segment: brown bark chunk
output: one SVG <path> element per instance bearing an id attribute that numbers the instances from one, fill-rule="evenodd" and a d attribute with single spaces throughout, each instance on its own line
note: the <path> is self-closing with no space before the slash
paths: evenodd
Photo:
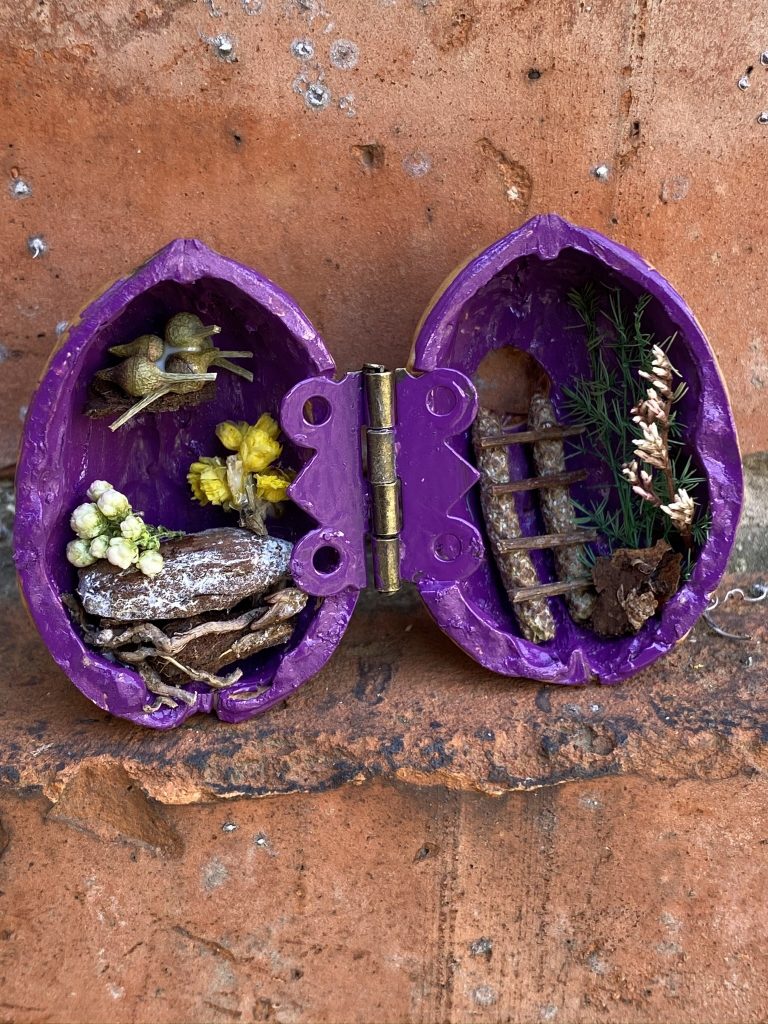
<path id="1" fill-rule="evenodd" d="M 679 587 L 682 558 L 666 541 L 660 540 L 653 547 L 644 549 L 618 549 L 609 557 L 598 558 L 592 573 L 597 596 L 592 616 L 592 627 L 596 633 L 605 636 L 620 636 L 636 633 L 648 619 L 659 611 Z"/>

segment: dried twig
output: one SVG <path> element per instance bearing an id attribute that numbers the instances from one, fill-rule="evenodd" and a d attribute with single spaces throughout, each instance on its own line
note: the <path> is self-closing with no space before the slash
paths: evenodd
<path id="1" fill-rule="evenodd" d="M 181 703 L 191 706 L 196 702 L 197 698 L 196 694 L 176 686 L 170 685 L 164 682 L 156 671 L 148 665 L 143 664 L 137 668 L 149 692 L 155 694 L 157 698 L 153 703 L 144 705 L 143 709 L 145 713 L 152 713 L 164 706 L 175 708 Z"/>
<path id="2" fill-rule="evenodd" d="M 578 521 L 568 486 L 553 486 L 540 491 L 540 501 L 543 520 L 549 532 L 560 534 L 576 534 L 578 527 Z M 563 475 L 566 470 L 563 441 L 559 440 L 539 440 L 533 444 L 533 458 L 539 477 L 545 478 L 550 475 Z M 553 553 L 558 579 L 562 581 L 577 580 L 584 577 L 584 557 L 586 549 L 582 543 L 553 548 Z M 532 397 L 529 416 L 529 425 L 535 429 L 551 429 L 557 427 L 558 423 L 552 404 L 544 394 L 536 394 Z M 564 599 L 572 618 L 579 623 L 589 619 L 596 598 L 590 588 L 564 594 Z"/>
<path id="3" fill-rule="evenodd" d="M 308 595 L 304 592 L 297 588 L 285 588 L 265 598 L 266 602 L 270 607 L 251 626 L 251 630 L 263 629 L 269 626 L 284 622 L 301 612 L 308 602 Z"/>
<path id="4" fill-rule="evenodd" d="M 236 669 L 226 676 L 220 677 L 200 668 L 193 668 L 183 664 L 170 655 L 161 653 L 157 657 L 173 665 L 196 682 L 200 682 L 217 689 L 222 689 L 232 685 L 242 678 L 243 673 L 241 669 Z"/>
<path id="5" fill-rule="evenodd" d="M 502 416 L 480 407 L 473 427 L 473 442 L 477 463 L 481 476 L 481 502 L 486 529 L 503 584 L 512 602 L 519 588 L 537 586 L 541 583 L 530 555 L 526 550 L 503 551 L 504 542 L 520 537 L 522 533 L 513 494 L 494 494 L 493 485 L 508 483 L 510 478 L 506 448 L 483 446 L 483 439 L 498 436 L 503 432 Z M 546 598 L 535 598 L 526 602 L 513 605 L 521 633 L 527 639 L 539 644 L 555 637 L 555 623 Z"/>

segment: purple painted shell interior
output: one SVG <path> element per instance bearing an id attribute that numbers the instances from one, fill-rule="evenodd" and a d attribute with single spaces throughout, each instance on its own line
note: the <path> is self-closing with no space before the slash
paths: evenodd
<path id="1" fill-rule="evenodd" d="M 312 599 L 287 647 L 264 652 L 243 663 L 244 676 L 237 684 L 214 695 L 204 686 L 193 686 L 199 691 L 197 704 L 145 714 L 141 709 L 149 697 L 139 675 L 107 660 L 85 647 L 61 603 L 60 594 L 75 589 L 75 571 L 65 559 L 65 543 L 72 538 L 68 517 L 93 479 L 106 479 L 128 495 L 134 507 L 144 512 L 148 522 L 192 532 L 220 525 L 233 525 L 233 517 L 214 506 L 201 507 L 192 501 L 186 478 L 189 465 L 200 455 L 222 454 L 213 429 L 223 419 L 254 421 L 265 410 L 278 417 L 281 399 L 293 385 L 311 375 L 333 376 L 334 364 L 319 336 L 291 298 L 251 269 L 216 254 L 195 240 L 179 240 L 169 245 L 128 278 L 119 281 L 84 311 L 52 358 L 29 409 L 17 478 L 16 563 L 29 610 L 55 659 L 86 696 L 110 712 L 151 727 L 169 728 L 197 711 L 214 711 L 225 721 L 239 721 L 273 706 L 318 671 L 340 640 L 356 603 L 357 591 L 348 590 L 323 602 Z M 215 400 L 191 408 L 158 414 L 143 413 L 113 434 L 108 428 L 110 418 L 92 420 L 83 415 L 89 381 L 96 371 L 113 362 L 106 349 L 147 332 L 161 333 L 168 318 L 178 311 L 190 311 L 223 328 L 216 342 L 220 348 L 252 350 L 255 358 L 246 364 L 255 374 L 253 384 L 227 373 L 219 373 Z M 311 521 L 295 507 L 269 527 L 272 533 L 294 540 L 307 531 Z M 307 456 L 286 443 L 282 462 L 297 469 Z"/>
<path id="2" fill-rule="evenodd" d="M 669 356 L 690 389 L 676 407 L 685 430 L 682 441 L 706 481 L 704 488 L 713 518 L 710 533 L 696 560 L 691 577 L 658 615 L 647 622 L 638 634 L 628 639 L 604 639 L 571 621 L 561 598 L 550 599 L 558 628 L 555 640 L 537 645 L 522 639 L 489 551 L 477 573 L 455 584 L 425 579 L 418 584 L 423 597 L 441 628 L 479 662 L 497 672 L 560 683 L 582 683 L 594 678 L 609 684 L 627 677 L 665 653 L 690 630 L 722 577 L 734 539 L 742 500 L 741 462 L 731 411 L 715 358 L 697 322 L 677 292 L 637 254 L 592 231 L 575 227 L 551 214 L 535 218 L 473 259 L 454 277 L 432 306 L 416 338 L 412 362 L 418 372 L 449 365 L 474 379 L 483 358 L 492 350 L 508 345 L 532 356 L 550 377 L 552 401 L 561 421 L 566 421 L 562 388 L 589 371 L 585 332 L 568 300 L 568 290 L 590 283 L 619 290 L 628 309 L 645 292 L 652 296 L 643 323 L 659 342 L 676 333 Z M 572 488 L 575 499 L 590 505 L 608 482 L 600 461 L 575 454 L 568 459 L 568 469 L 588 469 L 588 479 Z M 524 533 L 545 533 L 530 492 L 520 497 L 518 508 Z M 477 487 L 456 511 L 483 528 Z M 521 446 L 511 448 L 513 478 L 533 475 Z M 537 551 L 533 555 L 542 583 L 555 580 L 550 553 Z M 457 444 L 458 452 L 472 461 L 467 434 Z"/>
<path id="3" fill-rule="evenodd" d="M 240 721 L 275 705 L 318 671 L 339 643 L 356 604 L 357 585 L 310 602 L 289 645 L 249 659 L 242 681 L 216 694 L 196 684 L 197 704 L 145 714 L 148 693 L 140 676 L 99 656 L 84 646 L 59 597 L 75 587 L 75 572 L 65 559 L 69 515 L 93 479 L 110 479 L 150 521 L 190 532 L 232 522 L 230 517 L 214 506 L 200 507 L 191 500 L 186 480 L 187 467 L 200 455 L 220 452 L 213 428 L 223 418 L 254 420 L 265 410 L 277 417 L 286 394 L 308 378 L 333 378 L 334 363 L 311 324 L 287 295 L 253 270 L 214 253 L 197 241 L 179 240 L 166 247 L 132 275 L 118 282 L 85 310 L 51 360 L 29 409 L 17 476 L 16 563 L 29 610 L 55 659 L 85 695 L 105 710 L 145 725 L 168 729 L 198 711 L 214 712 L 228 722 Z M 404 522 L 405 577 L 416 579 L 424 600 L 441 628 L 478 662 L 499 673 L 561 683 L 614 682 L 633 674 L 670 649 L 692 627 L 724 572 L 735 533 L 742 500 L 741 464 L 733 421 L 714 356 L 692 314 L 674 288 L 636 254 L 595 233 L 549 216 L 536 218 L 468 263 L 441 293 L 418 332 L 412 364 L 415 372 L 452 368 L 473 379 L 488 352 L 508 345 L 530 355 L 550 377 L 552 402 L 563 420 L 563 388 L 588 370 L 585 336 L 566 297 L 569 290 L 589 282 L 618 289 L 629 307 L 644 292 L 652 296 L 643 324 L 659 340 L 677 334 L 669 355 L 690 388 L 677 408 L 686 432 L 682 440 L 704 478 L 713 524 L 688 580 L 661 613 L 630 639 L 606 640 L 571 622 L 560 598 L 551 600 L 558 627 L 555 640 L 538 646 L 522 639 L 487 546 L 479 569 L 458 582 L 446 570 L 439 580 L 417 567 L 430 564 L 423 551 L 435 540 Z M 107 348 L 147 332 L 161 332 L 168 317 L 184 309 L 220 325 L 219 347 L 253 350 L 253 384 L 221 372 L 214 401 L 174 413 L 143 414 L 113 434 L 106 419 L 90 420 L 83 413 L 89 379 L 108 362 Z M 459 474 L 457 462 L 447 479 L 433 479 L 435 507 L 484 533 L 476 486 L 456 499 L 472 482 Z M 400 462 L 404 494 L 418 495 L 435 441 L 425 432 L 424 451 Z M 576 454 L 567 467 L 588 469 L 588 481 L 574 486 L 574 497 L 588 504 L 606 483 L 600 463 Z M 314 519 L 295 507 L 270 529 L 295 541 L 313 528 Z M 535 501 L 523 494 L 518 507 L 524 533 L 544 533 Z M 296 445 L 286 439 L 284 462 L 299 470 L 314 457 L 295 430 Z M 337 503 L 337 481 L 319 481 L 323 493 L 307 496 L 303 508 Z M 341 472 L 349 488 L 365 492 L 358 461 Z M 512 448 L 514 476 L 532 475 L 524 449 Z M 468 431 L 463 429 L 450 442 L 460 456 L 472 463 Z M 550 554 L 533 554 L 542 582 L 554 579 Z M 408 423 L 398 422 L 401 457 L 408 446 Z"/>

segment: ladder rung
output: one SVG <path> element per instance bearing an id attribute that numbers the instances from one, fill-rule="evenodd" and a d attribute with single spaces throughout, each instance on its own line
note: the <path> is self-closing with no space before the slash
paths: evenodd
<path id="1" fill-rule="evenodd" d="M 512 432 L 480 438 L 480 448 L 504 447 L 510 445 L 547 440 L 557 440 L 581 434 L 585 428 L 578 426 L 565 426 L 567 427 L 544 428 L 513 433 Z"/>
<path id="2" fill-rule="evenodd" d="M 585 577 L 585 578 L 521 588 L 515 591 L 512 597 L 513 603 L 520 603 L 537 598 L 561 595 L 586 588 L 592 585 L 592 579 Z"/>
<path id="3" fill-rule="evenodd" d="M 561 533 L 536 536 L 523 536 L 502 541 L 498 544 L 497 549 L 501 554 L 509 553 L 518 550 L 534 550 L 568 546 L 590 543 L 598 539 L 598 534 L 592 531 L 581 530 L 570 533 Z"/>
<path id="4" fill-rule="evenodd" d="M 492 485 L 490 489 L 493 495 L 499 495 L 561 486 L 565 487 L 586 479 L 588 474 L 586 470 L 578 470 L 576 471 L 550 474 L 539 477 L 531 478 Z"/>

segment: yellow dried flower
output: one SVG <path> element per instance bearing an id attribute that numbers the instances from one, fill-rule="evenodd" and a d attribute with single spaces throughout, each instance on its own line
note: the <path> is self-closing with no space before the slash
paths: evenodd
<path id="1" fill-rule="evenodd" d="M 263 473 L 256 475 L 256 494 L 259 499 L 272 503 L 276 503 L 286 500 L 287 496 L 287 489 L 290 483 L 290 478 L 285 474 L 279 471 L 275 471 L 268 473 Z"/>
<path id="2" fill-rule="evenodd" d="M 226 466 L 208 466 L 201 474 L 200 485 L 206 499 L 215 505 L 223 505 L 233 499 L 227 483 Z"/>
<path id="3" fill-rule="evenodd" d="M 249 428 L 249 424 L 244 421 L 237 422 L 231 421 L 225 421 L 217 425 L 215 432 L 223 446 L 229 450 L 234 452 L 238 451 Z"/>
<path id="4" fill-rule="evenodd" d="M 248 428 L 240 448 L 240 456 L 242 460 L 244 471 L 248 473 L 258 473 L 268 468 L 280 455 L 283 447 L 276 440 L 279 429 L 272 418 L 266 414 L 261 417 L 256 425 Z M 265 426 L 259 426 L 263 421 Z"/>
<path id="5" fill-rule="evenodd" d="M 268 436 L 274 440 L 278 438 L 280 430 L 276 421 L 268 413 L 264 413 L 260 417 L 255 425 L 255 429 L 264 431 Z"/>
<path id="6" fill-rule="evenodd" d="M 227 483 L 226 465 L 223 459 L 204 457 L 192 464 L 187 477 L 195 498 L 203 505 L 210 503 L 217 505 L 222 505 L 232 500 L 232 496 Z"/>
<path id="7" fill-rule="evenodd" d="M 200 485 L 200 475 L 204 466 L 199 462 L 195 462 L 190 467 L 187 477 L 189 483 L 192 491 L 194 499 L 198 501 L 202 504 L 207 504 L 207 501 Z"/>

